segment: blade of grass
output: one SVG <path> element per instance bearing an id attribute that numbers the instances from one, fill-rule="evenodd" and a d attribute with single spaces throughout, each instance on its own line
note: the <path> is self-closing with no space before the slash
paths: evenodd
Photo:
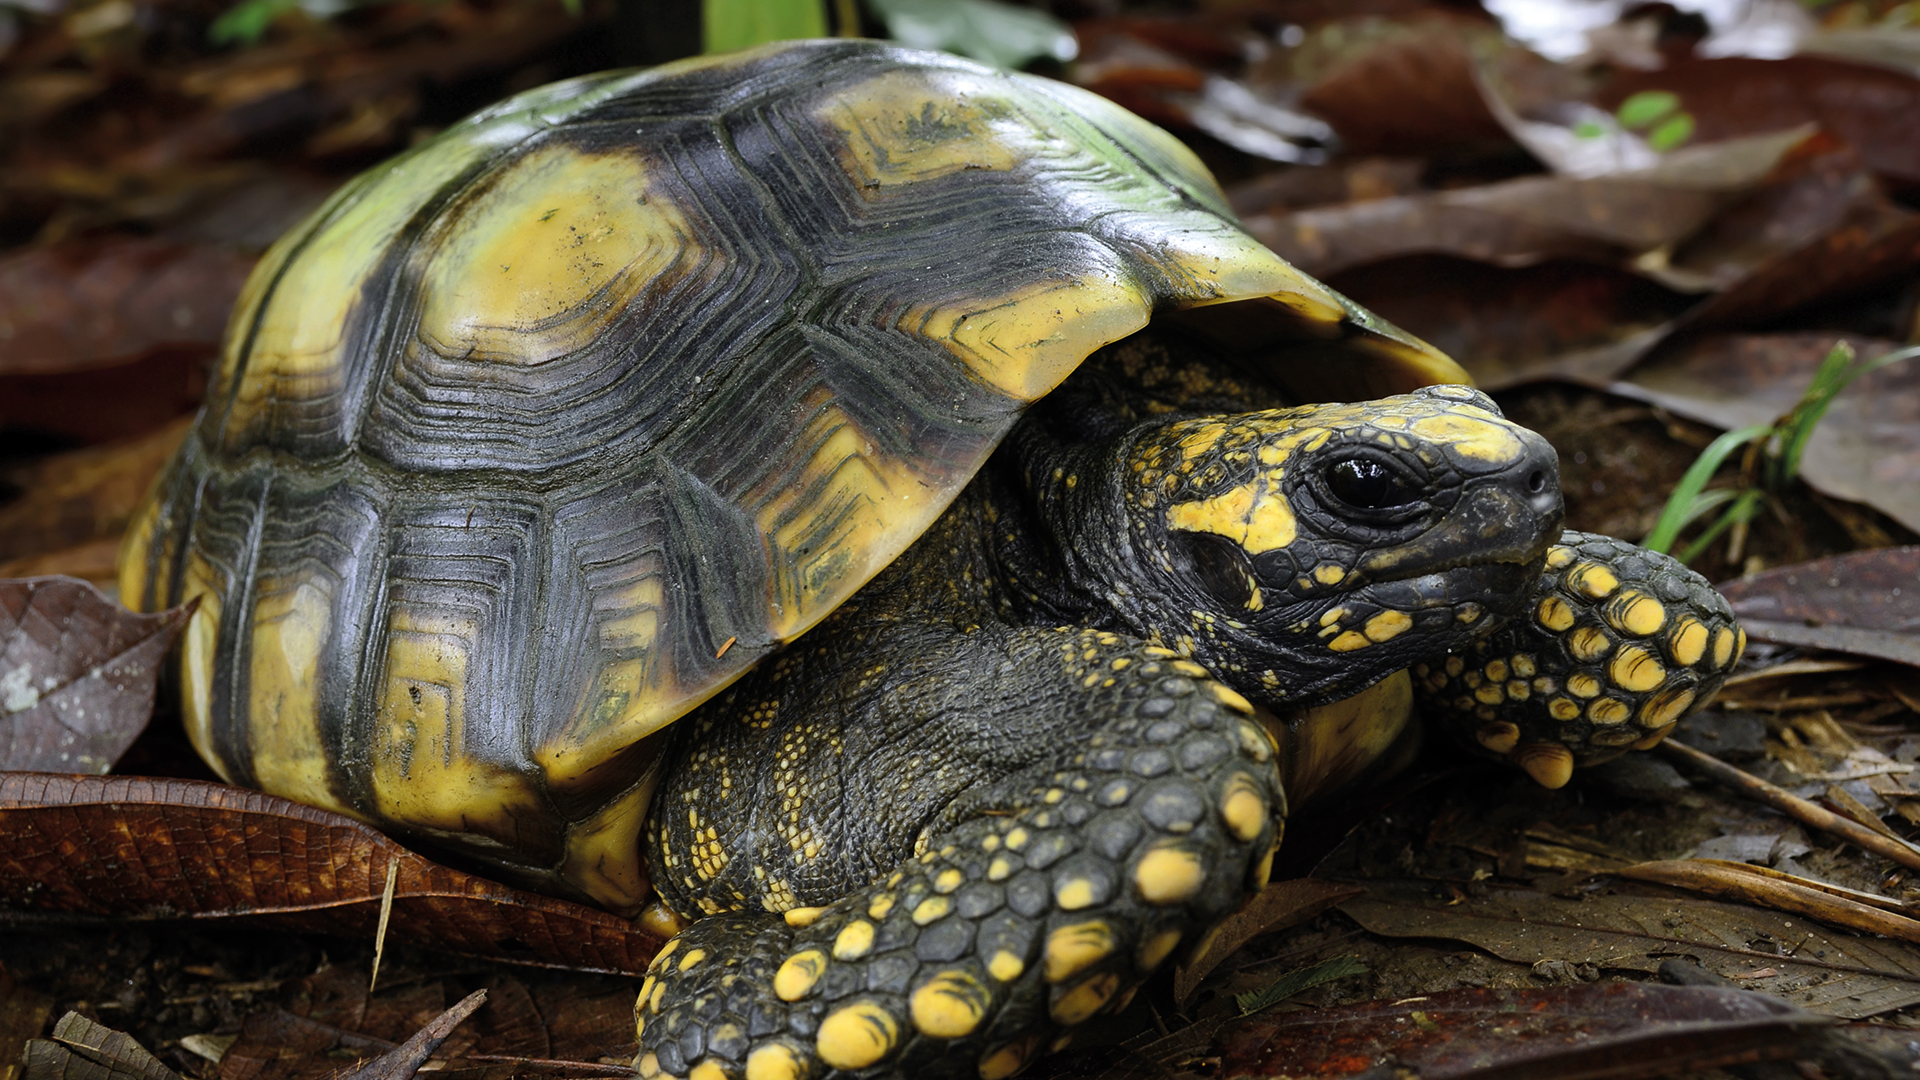
<path id="1" fill-rule="evenodd" d="M 1669 551 L 1684 526 L 1692 517 L 1691 512 L 1696 499 L 1722 463 L 1735 451 L 1757 439 L 1765 437 L 1774 430 L 1771 424 L 1745 427 L 1720 435 L 1704 450 L 1675 487 L 1653 529 L 1642 542 L 1648 549 L 1664 553 Z"/>
<path id="2" fill-rule="evenodd" d="M 1750 488 L 1738 493 L 1731 506 L 1706 530 L 1683 550 L 1677 557 L 1683 563 L 1687 563 L 1701 554 L 1722 534 L 1738 523 L 1752 520 L 1765 495 L 1760 489 Z"/>

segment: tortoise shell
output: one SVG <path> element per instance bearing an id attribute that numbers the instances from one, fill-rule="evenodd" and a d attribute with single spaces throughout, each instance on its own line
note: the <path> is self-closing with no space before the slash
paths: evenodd
<path id="1" fill-rule="evenodd" d="M 461 849 L 523 878 L 629 911 L 647 894 L 639 844 L 659 731 L 814 624 L 905 549 L 965 485 L 1017 417 L 1095 349 L 1166 316 L 1248 355 L 1305 400 L 1385 394 L 1465 376 L 1451 362 L 1291 268 L 1242 231 L 1199 160 L 1165 133 L 1100 98 L 1061 84 L 871 42 L 802 43 L 562 82 L 509 99 L 355 180 L 269 250 L 241 295 L 203 414 L 128 538 L 121 564 L 122 597 L 143 610 L 200 598 L 178 660 L 184 716 L 194 744 L 223 776 Z"/>

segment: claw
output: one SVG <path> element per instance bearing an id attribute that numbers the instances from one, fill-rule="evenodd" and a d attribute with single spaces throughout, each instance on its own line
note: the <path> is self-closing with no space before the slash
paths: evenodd
<path id="1" fill-rule="evenodd" d="M 1508 755 L 1514 763 L 1525 771 L 1541 786 L 1551 790 L 1561 788 L 1570 780 L 1574 764 L 1573 753 L 1563 745 L 1544 743 L 1529 743 L 1517 747 Z"/>

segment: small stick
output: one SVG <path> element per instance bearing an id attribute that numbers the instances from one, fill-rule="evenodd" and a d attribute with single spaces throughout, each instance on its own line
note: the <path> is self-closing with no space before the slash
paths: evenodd
<path id="1" fill-rule="evenodd" d="M 1884 836 L 1787 791 L 1771 783 L 1670 738 L 1659 745 L 1659 749 L 1668 756 L 1691 766 L 1708 777 L 1778 809 L 1811 827 L 1833 834 L 1862 849 L 1883 856 L 1911 869 L 1920 870 L 1920 851 L 1901 840 Z"/>

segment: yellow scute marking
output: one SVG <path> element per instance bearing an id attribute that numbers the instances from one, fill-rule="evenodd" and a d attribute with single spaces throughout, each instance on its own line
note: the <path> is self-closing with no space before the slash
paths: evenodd
<path id="1" fill-rule="evenodd" d="M 1238 229 L 1204 227 L 1216 223 L 1209 220 L 1197 228 L 1169 229 L 1158 241 L 1161 259 L 1168 266 L 1185 272 L 1185 279 L 1171 282 L 1172 291 L 1193 307 L 1241 301 L 1281 307 L 1310 322 L 1334 327 L 1347 316 L 1337 297 L 1325 285 L 1301 273 L 1262 244 Z"/>
<path id="2" fill-rule="evenodd" d="M 1383 643 L 1404 632 L 1412 627 L 1412 619 L 1408 614 L 1399 611 L 1389 610 L 1380 612 L 1369 619 L 1364 627 L 1365 637 L 1376 643 Z"/>
<path id="3" fill-rule="evenodd" d="M 1685 616 L 1677 623 L 1670 635 L 1669 644 L 1674 661 L 1683 666 L 1691 667 L 1705 655 L 1710 636 L 1707 626 L 1691 616 Z"/>
<path id="4" fill-rule="evenodd" d="M 1446 444 L 1453 452 L 1484 465 L 1497 467 L 1517 461 L 1525 453 L 1525 445 L 1505 422 L 1465 415 L 1465 408 L 1457 408 L 1446 413 L 1417 419 L 1410 426 L 1412 433 Z"/>
<path id="5" fill-rule="evenodd" d="M 1146 326 L 1151 311 L 1150 300 L 1115 261 L 1106 266 L 1065 269 L 1074 276 L 1036 282 L 999 297 L 934 309 L 912 308 L 900 319 L 899 328 L 943 344 L 960 357 L 976 376 L 1014 399 L 1030 402 L 1048 392 L 1094 350 Z"/>
<path id="6" fill-rule="evenodd" d="M 802 1080 L 804 1073 L 801 1059 L 794 1049 L 782 1043 L 765 1043 L 756 1047 L 749 1053 L 745 1067 L 745 1080 Z"/>
<path id="7" fill-rule="evenodd" d="M 1161 931 L 1142 945 L 1138 955 L 1138 965 L 1142 970 L 1151 971 L 1158 967 L 1179 943 L 1182 935 L 1179 929 L 1170 929 Z"/>
<path id="8" fill-rule="evenodd" d="M 1005 1080 L 1021 1070 L 1039 1048 L 1043 1036 L 1031 1035 L 1011 1042 L 983 1058 L 978 1067 L 978 1074 L 981 1080 Z"/>
<path id="9" fill-rule="evenodd" d="M 215 659 L 222 602 L 221 577 L 198 551 L 190 551 L 183 575 L 183 599 L 201 599 L 182 635 L 179 654 L 183 719 L 191 742 L 202 758 L 212 764 L 225 780 L 232 781 L 222 758 L 215 750 L 211 725 L 211 701 Z"/>
<path id="10" fill-rule="evenodd" d="M 709 265 L 714 255 L 691 251 L 692 231 L 668 199 L 646 200 L 648 181 L 644 164 L 631 153 L 588 154 L 569 146 L 552 144 L 502 169 L 460 214 L 447 216 L 422 245 L 431 255 L 421 275 L 420 339 L 443 356 L 515 364 L 539 364 L 594 341 L 648 283 L 677 265 Z"/>
<path id="11" fill-rule="evenodd" d="M 1046 981 L 1056 983 L 1068 978 L 1108 955 L 1115 945 L 1111 928 L 1102 921 L 1095 920 L 1061 927 L 1052 932 L 1046 941 L 1044 967 Z"/>
<path id="12" fill-rule="evenodd" d="M 639 856 L 647 813 L 660 770 L 650 770 L 645 778 L 568 831 L 561 873 L 609 910 L 625 913 L 642 906 L 652 894 Z"/>
<path id="13" fill-rule="evenodd" d="M 319 656 L 332 619 L 332 578 L 313 573 L 309 564 L 306 576 L 290 580 L 258 582 L 250 652 L 249 690 L 251 703 L 249 731 L 254 772 L 260 787 L 310 805 L 339 807 L 328 786 L 328 754 L 318 725 L 317 690 Z"/>
<path id="14" fill-rule="evenodd" d="M 339 393 L 344 372 L 343 334 L 362 295 L 357 286 L 386 254 L 390 243 L 427 198 L 483 156 L 496 150 L 481 140 L 450 139 L 434 143 L 431 152 L 411 152 L 367 175 L 317 213 L 314 221 L 331 214 L 310 233 L 296 228 L 269 250 L 248 281 L 231 321 L 222 368 L 226 378 L 232 378 L 246 352 L 229 428 L 249 422 L 263 402 L 317 398 Z M 262 304 L 251 343 L 244 329 L 254 316 L 256 303 Z"/>
<path id="15" fill-rule="evenodd" d="M 788 957 L 777 971 L 774 978 L 774 987 L 776 994 L 781 1000 L 790 1002 L 799 1000 L 809 992 L 824 972 L 828 964 L 826 956 L 817 949 L 809 949 Z"/>
<path id="16" fill-rule="evenodd" d="M 971 975 L 963 971 L 943 971 L 912 993 L 909 1004 L 910 1013 L 915 1027 L 924 1034 L 937 1038 L 959 1038 L 971 1034 L 985 1016 L 991 999 L 988 991 Z"/>
<path id="17" fill-rule="evenodd" d="M 816 1047 L 819 1058 L 832 1068 L 855 1069 L 868 1067 L 882 1060 L 894 1047 L 899 1035 L 898 1022 L 884 1007 L 873 1001 L 861 1000 L 829 1014 L 821 1023 L 817 1033 Z"/>
<path id="18" fill-rule="evenodd" d="M 1092 977 L 1057 999 L 1050 1008 L 1050 1014 L 1056 1022 L 1066 1026 L 1077 1025 L 1089 1018 L 1111 999 L 1119 987 L 1121 976 L 1117 973 L 1108 973 Z"/>
<path id="19" fill-rule="evenodd" d="M 1638 645 L 1627 645 L 1619 651 L 1609 665 L 1608 674 L 1613 684 L 1628 691 L 1639 692 L 1650 691 L 1666 680 L 1666 670 L 1650 650 Z"/>
<path id="20" fill-rule="evenodd" d="M 969 72 L 891 71 L 831 96 L 815 117 L 846 136 L 841 162 L 858 189 L 884 198 L 887 186 L 918 182 L 966 170 L 1008 171 L 1041 144 L 1039 133 L 996 92 L 990 81 Z"/>
<path id="21" fill-rule="evenodd" d="M 1292 544 L 1297 535 L 1297 521 L 1284 500 L 1275 493 L 1267 494 L 1263 480 L 1252 484 L 1240 486 L 1208 499 L 1172 505 L 1167 512 L 1168 527 L 1176 530 L 1213 533 L 1235 541 L 1251 554 L 1259 554 Z"/>
<path id="22" fill-rule="evenodd" d="M 1257 837 L 1267 821 L 1269 809 L 1266 801 L 1242 773 L 1235 776 L 1228 786 L 1230 792 L 1222 801 L 1222 815 L 1233 835 L 1243 842 L 1250 842 Z"/>
<path id="23" fill-rule="evenodd" d="M 371 740 L 373 798 L 380 814 L 390 820 L 431 828 L 477 833 L 509 841 L 519 833 L 518 820 L 549 812 L 521 776 L 471 753 L 466 738 L 466 689 L 470 651 L 479 644 L 479 625 L 470 619 L 438 611 L 413 610 L 397 602 L 390 611 L 387 632 L 386 669 Z"/>
<path id="24" fill-rule="evenodd" d="M 997 950 L 988 963 L 988 973 L 1001 982 L 1010 982 L 1019 977 L 1025 970 L 1025 962 L 1021 957 L 1007 950 Z"/>
<path id="25" fill-rule="evenodd" d="M 1205 879 L 1205 867 L 1197 854 L 1177 848 L 1166 847 L 1147 852 L 1135 869 L 1135 883 L 1142 897 L 1150 904 L 1165 905 L 1185 902 L 1197 894 Z"/>
<path id="26" fill-rule="evenodd" d="M 840 960 L 853 960 L 864 956 L 872 946 L 875 935 L 875 926 L 866 920 L 856 919 L 845 926 L 836 936 L 832 949 L 833 957 Z"/>

